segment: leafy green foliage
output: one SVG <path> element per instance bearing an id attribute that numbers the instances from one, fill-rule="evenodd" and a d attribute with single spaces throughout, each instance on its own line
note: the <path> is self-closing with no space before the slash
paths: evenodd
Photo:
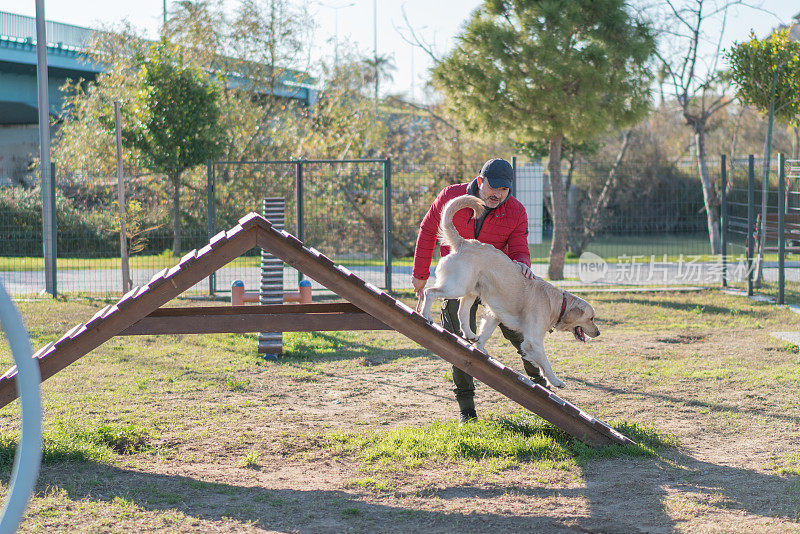
<path id="1" fill-rule="evenodd" d="M 767 112 L 773 102 L 775 107 L 775 116 L 780 120 L 797 125 L 800 118 L 800 42 L 789 40 L 789 28 L 773 32 L 769 37 L 760 40 L 751 32 L 749 41 L 734 44 L 727 55 L 731 68 L 731 76 L 738 89 L 737 94 L 743 101 L 756 107 L 763 112 Z"/>
<path id="2" fill-rule="evenodd" d="M 218 85 L 205 73 L 195 66 L 185 63 L 177 48 L 163 40 L 150 48 L 149 54 L 140 60 L 139 89 L 133 111 L 134 125 L 123 130 L 123 136 L 128 145 L 137 149 L 151 169 L 165 173 L 169 178 L 172 188 L 173 255 L 179 255 L 182 249 L 181 242 L 180 199 L 181 175 L 184 171 L 216 157 L 223 152 L 218 126 L 220 114 Z"/>
<path id="3" fill-rule="evenodd" d="M 449 103 L 472 129 L 482 129 L 494 135 L 507 133 L 521 141 L 549 139 L 562 134 L 577 142 L 588 140 L 613 126 L 628 124 L 641 117 L 648 107 L 651 76 L 646 64 L 654 49 L 653 38 L 648 27 L 632 20 L 621 0 L 504 0 L 487 0 L 472 16 L 458 40 L 458 45 L 433 71 L 433 82 L 444 92 Z"/>
<path id="4" fill-rule="evenodd" d="M 151 168 L 172 175 L 180 174 L 186 169 L 202 163 L 217 156 L 221 152 L 220 134 L 217 127 L 220 115 L 218 104 L 219 96 L 219 84 L 198 68 L 184 62 L 178 50 L 166 42 L 162 41 L 150 49 L 149 54 L 140 61 L 138 102 L 134 103 L 136 123 L 133 128 L 126 129 L 126 139 L 130 145 L 139 149 Z"/>
<path id="5" fill-rule="evenodd" d="M 33 189 L 17 188 L 0 188 L 0 211 L 6 221 L 13 221 L 13 224 L 4 224 L 0 230 L 0 254 L 7 256 L 42 256 L 42 209 L 40 188 Z M 112 214 L 86 210 L 83 206 L 73 200 L 62 195 L 56 195 L 56 218 L 59 231 L 57 235 L 57 249 L 60 255 L 65 253 L 79 256 L 86 255 L 86 242 L 90 241 L 99 245 L 98 249 L 112 255 L 119 255 L 118 234 L 114 235 L 115 220 Z"/>

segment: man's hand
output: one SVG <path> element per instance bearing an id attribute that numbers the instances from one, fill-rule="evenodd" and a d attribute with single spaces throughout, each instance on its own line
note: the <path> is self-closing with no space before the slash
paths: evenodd
<path id="1" fill-rule="evenodd" d="M 418 298 L 417 307 L 416 305 L 415 311 L 419 312 L 419 310 L 422 300 L 422 292 L 428 280 L 423 280 L 412 276 L 412 284 L 414 291 Z"/>
<path id="2" fill-rule="evenodd" d="M 419 297 L 427 282 L 427 280 L 418 279 L 418 278 L 412 276 L 412 283 L 414 290 L 415 294 Z"/>
<path id="3" fill-rule="evenodd" d="M 414 311 L 420 312 L 420 307 L 422 303 L 422 292 L 428 280 L 423 280 L 412 276 L 412 285 L 414 289 L 415 295 L 416 293 L 418 299 L 417 304 Z"/>
<path id="4" fill-rule="evenodd" d="M 519 261 L 513 260 L 520 268 L 524 277 L 528 279 L 534 279 L 535 277 L 530 267 L 523 263 Z"/>

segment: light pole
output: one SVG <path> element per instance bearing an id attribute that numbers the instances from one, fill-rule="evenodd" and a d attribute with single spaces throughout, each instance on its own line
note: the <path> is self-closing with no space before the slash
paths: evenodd
<path id="1" fill-rule="evenodd" d="M 335 19 L 335 33 L 334 37 L 335 43 L 335 69 L 338 70 L 338 10 L 354 6 L 356 2 L 352 2 L 344 5 L 338 6 L 326 4 L 321 2 L 316 3 L 322 7 L 330 8 L 334 11 Z"/>

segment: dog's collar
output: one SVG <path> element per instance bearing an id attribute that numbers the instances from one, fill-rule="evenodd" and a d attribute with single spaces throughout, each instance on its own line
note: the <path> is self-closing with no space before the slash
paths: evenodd
<path id="1" fill-rule="evenodd" d="M 566 308 L 567 301 L 565 292 L 562 292 L 562 303 L 560 312 L 558 317 L 555 323 L 553 323 L 552 328 L 551 326 L 550 332 L 552 332 L 562 319 L 564 315 Z"/>

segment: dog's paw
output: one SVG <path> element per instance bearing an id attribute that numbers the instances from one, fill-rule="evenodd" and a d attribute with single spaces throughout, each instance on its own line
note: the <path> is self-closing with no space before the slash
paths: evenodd
<path id="1" fill-rule="evenodd" d="M 476 350 L 482 352 L 488 355 L 488 353 L 485 348 L 485 346 L 480 344 L 476 341 L 475 341 L 470 345 Z"/>
<path id="2" fill-rule="evenodd" d="M 550 382 L 551 387 L 553 387 L 561 389 L 565 387 L 566 383 L 559 379 L 554 377 L 554 379 L 552 380 L 548 380 L 549 384 Z"/>

